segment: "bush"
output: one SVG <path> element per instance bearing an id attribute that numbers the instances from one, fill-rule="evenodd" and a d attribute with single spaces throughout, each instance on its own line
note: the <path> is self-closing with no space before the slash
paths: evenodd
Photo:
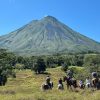
<path id="1" fill-rule="evenodd" d="M 33 64 L 33 70 L 37 73 L 39 74 L 44 72 L 45 70 L 46 72 L 46 65 L 43 59 L 39 58 L 40 59 L 37 59 L 36 63 Z"/>

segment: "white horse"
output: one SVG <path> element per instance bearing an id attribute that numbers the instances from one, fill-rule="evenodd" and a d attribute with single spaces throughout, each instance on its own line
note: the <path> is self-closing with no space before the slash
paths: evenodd
<path id="1" fill-rule="evenodd" d="M 58 90 L 63 90 L 64 89 L 63 84 L 58 84 Z"/>

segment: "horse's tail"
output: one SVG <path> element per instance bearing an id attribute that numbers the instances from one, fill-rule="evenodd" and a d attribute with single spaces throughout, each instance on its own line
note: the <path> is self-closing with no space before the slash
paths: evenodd
<path id="1" fill-rule="evenodd" d="M 51 84 L 52 89 L 54 85 L 53 82 L 49 82 L 51 83 Z"/>

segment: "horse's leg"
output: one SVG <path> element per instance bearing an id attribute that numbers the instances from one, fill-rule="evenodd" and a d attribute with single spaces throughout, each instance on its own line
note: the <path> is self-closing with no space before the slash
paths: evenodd
<path id="1" fill-rule="evenodd" d="M 64 85 L 62 83 L 62 91 L 64 89 Z"/>
<path id="2" fill-rule="evenodd" d="M 67 89 L 69 89 L 69 87 L 70 87 L 68 83 L 67 84 Z"/>

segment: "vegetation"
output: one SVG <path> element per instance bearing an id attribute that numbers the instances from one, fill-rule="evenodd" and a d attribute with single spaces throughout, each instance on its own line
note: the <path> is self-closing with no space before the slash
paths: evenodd
<path id="1" fill-rule="evenodd" d="M 79 66 L 86 68 L 81 72 L 82 71 L 77 72 L 76 67 L 72 67 L 71 70 L 75 73 L 75 77 L 82 78 L 80 77 L 86 78 L 84 77 L 89 76 L 92 71 L 96 71 L 100 72 L 100 54 L 73 54 L 75 55 L 71 54 L 61 55 L 60 54 L 49 56 L 36 56 L 28 57 L 16 56 L 15 54 L 7 52 L 5 49 L 0 49 L 0 71 L 1 69 L 0 73 L 1 77 L 3 75 L 7 77 L 11 76 L 11 75 L 15 77 L 14 69 L 20 69 L 18 70 L 27 69 L 32 69 L 30 70 L 34 71 L 39 74 L 40 73 L 44 73 L 42 72 L 46 71 L 46 68 L 56 68 L 58 66 L 62 66 L 61 70 L 62 69 L 65 73 L 69 67 L 70 66 L 77 66 L 81 67 Z"/>
<path id="2" fill-rule="evenodd" d="M 43 59 L 39 58 L 40 59 L 37 59 L 36 63 L 33 64 L 33 70 L 37 73 L 39 74 L 44 72 L 45 70 L 46 72 L 46 67 L 45 63 Z"/>
<path id="3" fill-rule="evenodd" d="M 0 51 L 0 83 L 1 87 L 3 84 L 4 86 L 7 81 L 7 78 L 10 76 L 14 76 L 15 78 L 15 74 L 13 70 L 14 68 L 13 67 L 15 64 L 15 59 L 16 59 L 15 55 L 11 53 L 7 53 L 6 50 L 2 49 Z"/>
<path id="4" fill-rule="evenodd" d="M 61 70 L 60 66 L 59 68 L 55 68 L 51 69 L 52 68 L 47 68 L 47 72 L 51 74 L 50 76 L 52 81 L 54 82 L 54 88 L 52 90 L 42 91 L 40 88 L 42 83 L 44 82 L 47 75 L 43 74 L 38 74 L 38 75 L 34 73 L 30 70 L 16 70 L 17 74 L 16 72 L 16 78 L 12 79 L 14 78 L 9 78 L 7 83 L 4 87 L 0 87 L 0 100 L 88 100 L 86 99 L 91 100 L 99 100 L 100 98 L 100 92 L 98 91 L 91 91 L 91 89 L 87 90 L 88 89 L 82 90 L 77 90 L 80 92 L 74 92 L 67 90 L 67 87 L 65 83 L 64 84 L 64 90 L 60 91 L 61 90 L 57 90 L 58 79 L 61 77 L 62 77 L 66 74 L 62 71 Z"/>
<path id="5" fill-rule="evenodd" d="M 99 72 L 100 72 L 100 54 L 96 55 L 97 54 L 93 55 L 95 54 L 91 55 L 85 55 L 84 60 L 84 65 L 86 68 L 90 73 L 94 71 Z"/>
<path id="6" fill-rule="evenodd" d="M 0 88 L 0 100 L 67 100 L 75 100 L 73 99 L 80 100 L 87 100 L 88 97 L 88 100 L 99 100 L 100 97 L 99 92 L 100 91 L 92 91 L 91 89 L 87 90 L 88 89 L 82 90 L 78 90 L 78 92 L 74 92 L 67 90 L 66 85 L 65 83 L 64 86 L 64 91 L 61 91 L 57 90 L 58 79 L 66 75 L 66 71 L 69 69 L 72 70 L 76 79 L 81 79 L 84 81 L 87 76 L 91 76 L 90 75 L 92 71 L 96 71 L 100 72 L 100 54 L 78 54 L 72 55 L 74 54 L 61 55 L 43 56 L 36 56 L 28 57 L 16 56 L 15 54 L 7 52 L 5 49 L 0 49 L 0 81 L 1 79 L 4 80 L 0 82 L 0 85 L 6 85 L 1 87 Z M 41 91 L 40 87 L 43 82 L 44 82 L 47 75 L 48 74 L 50 74 L 50 76 L 53 82 L 54 82 L 54 86 L 53 90 L 43 91 Z M 45 71 L 45 74 L 41 74 L 39 73 L 44 73 Z M 60 66 L 62 67 L 57 67 Z"/>

